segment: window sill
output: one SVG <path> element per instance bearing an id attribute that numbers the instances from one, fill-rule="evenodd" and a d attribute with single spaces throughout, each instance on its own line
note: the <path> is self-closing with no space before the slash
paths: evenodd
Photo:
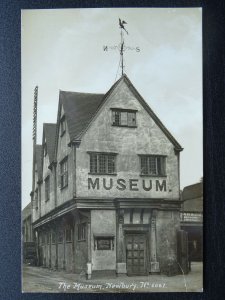
<path id="1" fill-rule="evenodd" d="M 140 174 L 141 177 L 161 177 L 165 178 L 168 176 L 166 175 L 161 175 L 147 174 Z"/>
<path id="2" fill-rule="evenodd" d="M 117 173 L 93 173 L 89 172 L 88 175 L 96 175 L 109 176 L 117 176 Z"/>
<path id="3" fill-rule="evenodd" d="M 132 128 L 137 128 L 136 124 L 135 126 L 122 125 L 112 124 L 113 127 L 119 127 Z"/>

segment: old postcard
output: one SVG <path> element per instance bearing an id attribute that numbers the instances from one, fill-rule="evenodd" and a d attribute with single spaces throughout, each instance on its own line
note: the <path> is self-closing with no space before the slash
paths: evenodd
<path id="1" fill-rule="evenodd" d="M 167 292 L 203 292 L 203 187 L 202 148 L 202 8 L 117 8 L 22 10 L 21 46 L 22 66 L 22 234 L 23 259 L 22 292 L 86 293 Z"/>

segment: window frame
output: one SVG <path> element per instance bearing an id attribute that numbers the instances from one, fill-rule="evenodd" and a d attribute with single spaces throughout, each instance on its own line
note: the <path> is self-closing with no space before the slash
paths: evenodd
<path id="1" fill-rule="evenodd" d="M 45 180 L 45 202 L 48 202 L 50 199 L 50 175 L 49 175 L 45 178 L 44 182 Z M 47 184 L 48 182 L 48 190 L 47 187 L 46 182 Z"/>
<path id="2" fill-rule="evenodd" d="M 64 230 L 62 229 L 58 229 L 57 236 L 57 244 L 63 244 L 64 242 Z"/>
<path id="3" fill-rule="evenodd" d="M 67 156 L 63 158 L 64 159 L 60 161 L 59 165 L 60 171 L 59 169 L 60 173 L 59 175 L 60 177 L 60 188 L 61 190 L 67 187 L 68 185 L 68 156 Z M 66 167 L 66 168 L 63 172 L 62 168 L 64 168 L 61 166 L 65 165 Z M 65 177 L 66 179 L 66 180 L 64 179 Z"/>
<path id="4" fill-rule="evenodd" d="M 129 109 L 111 108 L 112 113 L 111 116 L 111 120 L 112 126 L 119 127 L 133 128 L 137 128 L 137 110 Z M 129 115 L 132 115 L 130 114 L 134 114 L 135 117 L 135 121 L 132 125 L 132 121 L 130 125 L 129 122 Z M 126 124 L 122 124 L 122 119 L 121 117 L 123 113 L 127 113 L 126 118 Z M 116 113 L 118 117 L 118 123 L 114 121 L 116 121 Z"/>
<path id="5" fill-rule="evenodd" d="M 56 232 L 57 231 L 53 230 L 51 232 L 51 244 L 56 244 Z"/>
<path id="6" fill-rule="evenodd" d="M 151 177 L 167 177 L 166 170 L 166 160 L 167 156 L 166 155 L 150 154 L 137 154 L 139 155 L 140 163 L 140 176 Z M 155 165 L 156 173 L 151 173 L 150 170 L 150 159 L 155 159 Z M 146 167 L 147 165 L 147 172 L 145 173 L 143 172 L 142 161 L 145 157 L 147 161 Z M 158 164 L 158 160 L 162 161 L 160 163 L 161 165 Z"/>
<path id="7" fill-rule="evenodd" d="M 118 155 L 117 153 L 109 152 L 95 152 L 89 151 L 86 153 L 88 153 L 90 157 L 89 160 L 89 174 L 92 175 L 106 175 L 115 176 L 117 175 L 116 171 L 116 156 Z M 103 170 L 102 172 L 101 167 L 101 160 L 104 156 L 105 162 L 105 171 Z M 96 165 L 93 166 L 93 162 L 94 160 Z M 112 168 L 112 170 L 110 173 L 109 168 Z M 96 158 L 93 157 L 96 156 Z M 109 165 L 112 164 L 111 166 Z M 96 171 L 93 170 L 95 169 Z"/>
<path id="8" fill-rule="evenodd" d="M 86 241 L 87 237 L 87 224 L 86 222 L 82 222 L 82 223 L 77 224 L 77 241 Z"/>
<path id="9" fill-rule="evenodd" d="M 65 242 L 67 243 L 71 243 L 72 241 L 72 228 L 70 227 L 66 227 L 65 230 Z M 68 232 L 70 232 L 70 237 L 68 240 L 68 234 L 67 236 Z"/>

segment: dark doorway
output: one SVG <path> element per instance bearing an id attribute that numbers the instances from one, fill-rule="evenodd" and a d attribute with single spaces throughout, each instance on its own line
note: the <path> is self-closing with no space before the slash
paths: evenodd
<path id="1" fill-rule="evenodd" d="M 126 237 L 126 254 L 127 270 L 127 274 L 128 276 L 137 275 L 146 275 L 148 274 L 147 269 L 147 258 L 146 239 L 146 235 L 144 234 L 127 234 Z"/>

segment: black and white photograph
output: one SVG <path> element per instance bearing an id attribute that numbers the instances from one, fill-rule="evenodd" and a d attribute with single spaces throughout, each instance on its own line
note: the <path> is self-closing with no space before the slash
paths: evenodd
<path id="1" fill-rule="evenodd" d="M 202 107 L 203 103 L 202 86 L 202 7 L 187 8 L 118 8 L 62 9 L 21 9 L 21 87 L 22 181 L 21 210 L 22 284 L 21 289 L 23 293 L 102 293 L 203 292 L 203 126 Z"/>

